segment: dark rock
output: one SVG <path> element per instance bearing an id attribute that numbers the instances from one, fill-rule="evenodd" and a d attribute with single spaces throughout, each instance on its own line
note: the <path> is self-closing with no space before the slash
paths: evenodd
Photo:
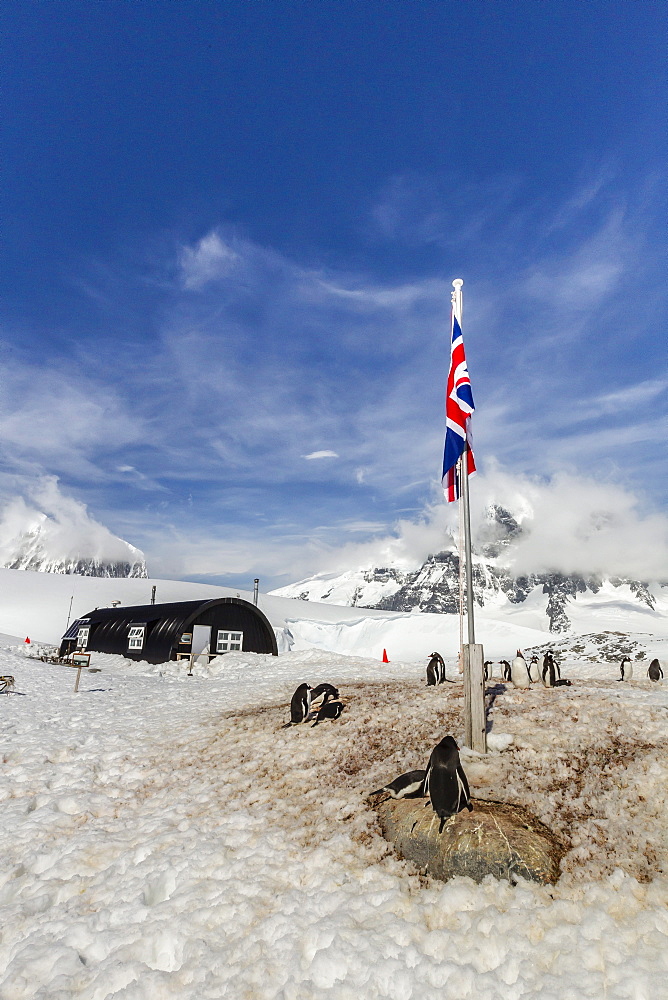
<path id="1" fill-rule="evenodd" d="M 458 876 L 468 876 L 478 883 L 488 874 L 513 881 L 518 877 L 542 883 L 555 883 L 559 876 L 559 862 L 564 852 L 557 839 L 543 824 L 520 806 L 474 799 L 474 812 L 464 811 L 448 819 L 439 834 L 440 821 L 433 811 L 429 800 L 388 799 L 375 806 L 385 838 L 392 843 L 401 857 L 414 863 L 424 872 L 443 881 Z"/>

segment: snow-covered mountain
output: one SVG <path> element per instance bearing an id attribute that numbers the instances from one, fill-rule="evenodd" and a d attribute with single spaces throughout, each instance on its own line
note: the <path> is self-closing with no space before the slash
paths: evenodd
<path id="1" fill-rule="evenodd" d="M 593 573 L 567 574 L 548 570 L 515 575 L 512 570 L 512 552 L 523 531 L 520 521 L 504 508 L 495 505 L 489 508 L 487 522 L 479 533 L 478 544 L 474 552 L 474 597 L 479 607 L 512 613 L 514 607 L 526 604 L 542 615 L 545 628 L 554 633 L 566 633 L 572 629 L 575 606 L 580 595 L 603 602 L 615 601 L 661 614 L 668 599 L 668 585 Z M 431 555 L 415 570 L 403 570 L 393 566 L 367 568 L 338 574 L 321 574 L 274 591 L 277 595 L 305 600 L 392 611 L 457 614 L 459 610 L 459 557 L 454 540 L 449 549 Z"/>
<path id="2" fill-rule="evenodd" d="M 22 498 L 16 498 L 4 509 L 0 523 L 0 567 L 4 568 L 73 575 L 121 578 L 130 577 L 147 578 L 148 574 L 143 553 L 136 547 L 114 535 L 105 527 L 91 517 L 84 505 L 59 493 L 55 484 L 47 484 L 39 498 L 44 509 L 39 509 L 26 503 Z"/>

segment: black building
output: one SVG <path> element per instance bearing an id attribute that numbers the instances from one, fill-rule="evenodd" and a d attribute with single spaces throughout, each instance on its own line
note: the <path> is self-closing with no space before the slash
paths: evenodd
<path id="1" fill-rule="evenodd" d="M 120 654 L 131 659 L 160 663 L 179 658 L 179 654 L 210 656 L 237 650 L 278 655 L 275 633 L 266 616 L 253 604 L 239 598 L 225 598 L 161 604 L 96 609 L 73 622 L 61 640 L 60 655 L 64 657 L 76 649 Z"/>

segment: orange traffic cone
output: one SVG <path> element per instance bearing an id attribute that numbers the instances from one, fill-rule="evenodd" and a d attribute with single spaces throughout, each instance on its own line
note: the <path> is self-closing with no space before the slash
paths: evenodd
<path id="1" fill-rule="evenodd" d="M 390 663 L 387 653 L 386 649 L 383 649 L 383 653 L 382 662 L 385 663 Z"/>

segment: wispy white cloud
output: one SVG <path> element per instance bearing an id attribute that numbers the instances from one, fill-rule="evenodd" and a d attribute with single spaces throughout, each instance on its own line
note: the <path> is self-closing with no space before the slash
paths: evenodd
<path id="1" fill-rule="evenodd" d="M 585 415 L 590 416 L 605 416 L 622 414 L 626 415 L 627 411 L 638 412 L 645 412 L 668 388 L 668 376 L 648 379 L 612 392 L 606 392 L 592 398 L 585 407 Z"/>
<path id="2" fill-rule="evenodd" d="M 143 554 L 112 534 L 108 529 L 91 516 L 85 504 L 63 493 L 56 477 L 47 476 L 33 483 L 28 502 L 21 496 L 15 497 L 0 510 L 0 564 L 26 551 L 26 545 L 34 544 L 30 551 L 53 560 L 73 560 L 81 558 L 92 558 L 102 561 L 136 562 L 140 560 Z M 37 538 L 41 551 L 35 550 L 34 543 Z"/>
<path id="3" fill-rule="evenodd" d="M 442 303 L 449 301 L 451 286 L 447 282 L 437 279 L 427 279 L 423 281 L 400 285 L 396 287 L 345 287 L 326 280 L 316 279 L 317 285 L 326 295 L 345 300 L 352 305 L 356 304 L 372 310 L 379 309 L 401 310 L 412 307 L 429 299 Z"/>
<path id="4" fill-rule="evenodd" d="M 114 531 L 124 522 L 145 548 L 152 518 L 162 533 L 150 543 L 164 565 L 187 566 L 187 573 L 231 571 L 256 558 L 255 537 L 278 566 L 281 558 L 305 571 L 319 560 L 339 561 L 338 540 L 363 536 L 366 523 L 374 553 L 384 560 L 397 550 L 396 540 L 380 547 L 377 525 L 391 525 L 401 508 L 420 509 L 429 499 L 441 468 L 450 278 L 460 272 L 465 278 L 465 335 L 475 397 L 474 440 L 483 473 L 495 459 L 521 476 L 553 476 L 560 471 L 615 477 L 629 488 L 641 482 L 660 497 L 660 426 L 665 413 L 665 384 L 656 338 L 659 293 L 642 297 L 647 311 L 629 327 L 629 290 L 642 264 L 643 216 L 623 199 L 613 208 L 608 176 L 582 183 L 561 205 L 524 205 L 515 212 L 521 178 L 465 186 L 460 207 L 448 199 L 445 181 L 410 194 L 410 177 L 386 193 L 386 222 L 373 228 L 374 254 L 381 241 L 420 249 L 420 240 L 440 249 L 422 278 L 394 262 L 395 279 L 374 270 L 373 254 L 359 271 L 298 261 L 219 226 L 191 245 L 181 245 L 152 284 L 151 344 L 141 338 L 144 313 L 121 347 L 111 337 L 85 352 L 8 363 L 0 401 L 0 445 L 8 478 L 55 473 L 94 492 L 97 509 L 115 512 Z M 432 515 L 402 529 L 399 559 L 418 549 Z M 207 545 L 220 526 L 227 526 L 235 541 Z M 426 212 L 422 234 L 409 235 L 409 222 Z M 297 521 L 292 534 L 281 524 L 286 508 Z M 252 507 L 259 519 L 240 541 Z M 343 555 L 366 557 L 365 543 Z M 188 550 L 185 525 L 195 541 Z"/>
<path id="5" fill-rule="evenodd" d="M 110 454 L 147 439 L 147 431 L 144 422 L 127 400 L 108 383 L 75 369 L 69 370 L 60 366 L 46 366 L 12 361 L 5 364 L 3 392 L 0 397 L 0 447 L 9 466 L 30 462 L 45 471 L 99 478 L 103 473 L 96 459 L 100 452 Z"/>
<path id="6" fill-rule="evenodd" d="M 239 255 L 222 240 L 218 232 L 213 231 L 200 239 L 194 247 L 184 246 L 181 251 L 180 258 L 180 264 L 181 278 L 184 288 L 194 290 L 202 288 L 205 284 L 229 273 L 230 269 L 239 259 Z"/>
<path id="7" fill-rule="evenodd" d="M 520 521 L 523 531 L 522 540 L 510 550 L 507 565 L 516 574 L 545 571 L 594 574 L 598 572 L 645 580 L 665 580 L 668 563 L 668 516 L 644 509 L 644 502 L 630 491 L 610 482 L 598 482 L 583 476 L 560 473 L 547 480 L 518 475 L 497 467 L 471 480 L 472 516 L 475 542 L 487 526 L 487 512 L 492 503 L 505 507 Z M 304 573 L 331 572 L 390 565 L 403 569 L 415 569 L 429 554 L 453 548 L 456 536 L 457 505 L 447 505 L 439 498 L 428 503 L 420 517 L 398 520 L 390 532 L 360 542 L 346 542 L 336 547 L 327 546 L 299 561 Z"/>
<path id="8" fill-rule="evenodd" d="M 578 245 L 567 252 L 553 253 L 530 267 L 523 282 L 523 294 L 553 308 L 566 308 L 580 312 L 589 310 L 614 291 L 624 271 L 624 266 L 633 252 L 633 247 L 624 226 L 624 214 L 615 209 L 599 228 L 586 239 L 578 241 Z"/>

